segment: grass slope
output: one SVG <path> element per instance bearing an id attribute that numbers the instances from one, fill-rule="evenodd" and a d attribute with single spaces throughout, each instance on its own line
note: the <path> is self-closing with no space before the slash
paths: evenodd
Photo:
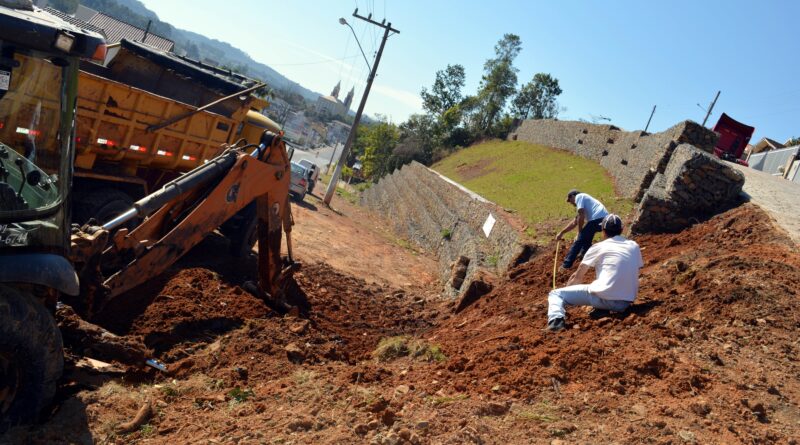
<path id="1" fill-rule="evenodd" d="M 599 164 L 563 151 L 521 141 L 490 141 L 461 150 L 435 164 L 433 169 L 502 206 L 516 211 L 529 225 L 529 235 L 539 238 L 551 237 L 558 229 L 554 225 L 555 221 L 565 221 L 576 213 L 573 207 L 564 201 L 567 193 L 571 188 L 576 188 L 597 198 L 612 212 L 626 216 L 632 210 L 633 204 L 631 200 L 619 198 L 615 194 L 611 178 Z"/>

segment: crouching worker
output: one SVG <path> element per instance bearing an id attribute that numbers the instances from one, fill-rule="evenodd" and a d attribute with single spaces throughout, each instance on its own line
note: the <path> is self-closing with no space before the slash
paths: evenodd
<path id="1" fill-rule="evenodd" d="M 643 265 L 640 249 L 637 243 L 622 236 L 622 222 L 619 216 L 610 213 L 602 220 L 601 224 L 604 240 L 590 247 L 576 271 L 567 282 L 567 287 L 555 289 L 550 292 L 548 299 L 548 331 L 559 331 L 565 328 L 565 305 L 580 306 L 591 306 L 597 309 L 619 312 L 625 311 L 635 299 L 638 289 L 638 280 L 639 270 Z M 596 278 L 591 284 L 581 284 L 590 266 L 595 268 Z"/>

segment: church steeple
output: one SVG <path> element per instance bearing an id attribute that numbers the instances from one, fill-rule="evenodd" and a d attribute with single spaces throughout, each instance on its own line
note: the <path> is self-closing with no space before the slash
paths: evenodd
<path id="1" fill-rule="evenodd" d="M 351 106 L 353 100 L 354 92 L 354 86 L 348 93 L 346 97 L 344 102 L 345 110 L 349 110 Z"/>
<path id="2" fill-rule="evenodd" d="M 339 81 L 336 85 L 331 93 L 331 96 L 337 99 L 340 91 L 341 81 Z"/>

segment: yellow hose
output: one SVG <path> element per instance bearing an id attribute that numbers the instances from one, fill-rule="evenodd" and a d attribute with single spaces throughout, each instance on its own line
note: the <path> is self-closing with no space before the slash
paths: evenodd
<path id="1" fill-rule="evenodd" d="M 553 289 L 556 289 L 556 276 L 557 268 L 558 256 L 560 244 L 560 240 L 557 242 L 554 259 L 553 274 Z"/>

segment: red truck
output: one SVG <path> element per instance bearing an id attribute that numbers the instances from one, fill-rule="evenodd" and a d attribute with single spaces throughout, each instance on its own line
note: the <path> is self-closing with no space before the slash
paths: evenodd
<path id="1" fill-rule="evenodd" d="M 714 154 L 721 159 L 747 166 L 746 160 L 742 159 L 742 155 L 752 136 L 754 131 L 754 127 L 748 126 L 733 119 L 724 112 L 712 130 L 720 135 L 714 150 Z"/>

